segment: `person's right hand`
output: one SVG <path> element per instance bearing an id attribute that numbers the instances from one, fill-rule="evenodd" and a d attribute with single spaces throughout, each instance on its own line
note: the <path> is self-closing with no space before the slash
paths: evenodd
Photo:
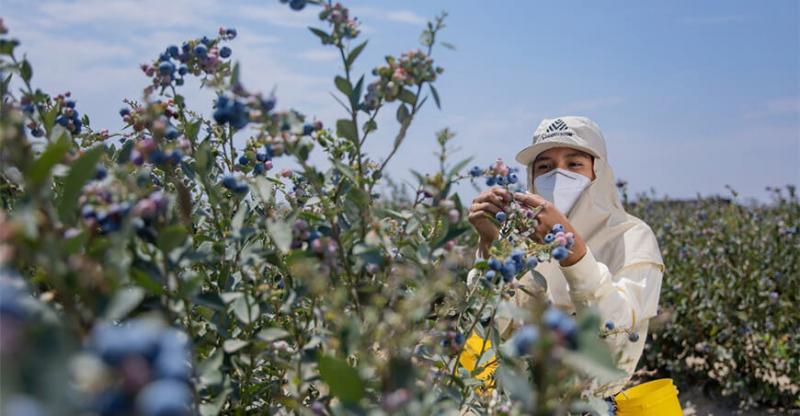
<path id="1" fill-rule="evenodd" d="M 511 201 L 512 197 L 506 189 L 499 187 L 494 187 L 481 193 L 473 200 L 469 210 L 468 220 L 479 234 L 481 247 L 482 251 L 498 238 L 499 234 L 499 230 L 493 221 L 489 219 L 489 216 L 494 217 L 497 212 L 503 211 L 507 211 L 508 205 Z"/>

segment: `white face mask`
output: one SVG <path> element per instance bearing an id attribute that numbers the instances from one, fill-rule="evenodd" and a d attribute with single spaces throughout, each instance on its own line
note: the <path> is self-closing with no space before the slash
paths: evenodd
<path id="1" fill-rule="evenodd" d="M 591 179 L 581 174 L 558 168 L 534 178 L 534 187 L 537 193 L 549 201 L 553 202 L 556 208 L 566 215 L 572 207 L 584 189 L 591 183 Z"/>

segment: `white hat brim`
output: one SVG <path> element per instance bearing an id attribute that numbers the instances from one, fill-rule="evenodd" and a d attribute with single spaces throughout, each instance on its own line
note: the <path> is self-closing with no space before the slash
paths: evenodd
<path id="1" fill-rule="evenodd" d="M 538 155 L 550 149 L 558 147 L 567 147 L 572 148 L 586 152 L 594 157 L 598 157 L 595 152 L 595 151 L 588 147 L 555 141 L 551 141 L 549 142 L 539 143 L 531 145 L 521 150 L 515 157 L 516 161 L 526 166 L 534 161 Z"/>

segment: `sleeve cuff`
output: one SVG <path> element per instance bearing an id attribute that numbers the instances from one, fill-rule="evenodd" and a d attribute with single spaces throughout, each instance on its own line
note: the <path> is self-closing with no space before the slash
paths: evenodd
<path id="1" fill-rule="evenodd" d="M 562 272 L 569 285 L 571 297 L 582 300 L 600 297 L 604 291 L 613 289 L 612 283 L 604 271 L 602 266 L 595 258 L 592 252 L 587 248 L 585 255 L 576 263 L 570 266 L 561 267 Z"/>

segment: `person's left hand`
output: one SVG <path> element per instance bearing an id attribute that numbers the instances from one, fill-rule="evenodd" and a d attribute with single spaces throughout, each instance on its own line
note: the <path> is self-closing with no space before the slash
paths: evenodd
<path id="1" fill-rule="evenodd" d="M 565 267 L 575 264 L 585 255 L 586 251 L 585 243 L 568 220 L 565 214 L 558 210 L 553 204 L 538 194 L 518 192 L 514 194 L 514 199 L 523 205 L 533 208 L 538 207 L 546 203 L 545 207 L 534 217 L 538 220 L 538 225 L 535 231 L 535 235 L 541 243 L 544 237 L 552 228 L 556 224 L 562 224 L 566 232 L 573 232 L 575 243 L 571 249 L 568 257 L 560 261 L 560 264 Z"/>

